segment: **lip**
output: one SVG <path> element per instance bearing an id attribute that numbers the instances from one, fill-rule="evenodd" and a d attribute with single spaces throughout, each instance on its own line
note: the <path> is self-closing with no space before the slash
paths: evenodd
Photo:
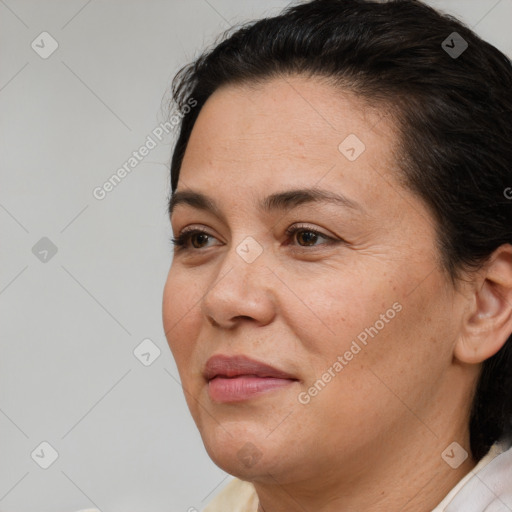
<path id="1" fill-rule="evenodd" d="M 270 365 L 247 357 L 243 355 L 228 356 L 219 354 L 209 358 L 205 366 L 203 374 L 206 380 L 210 380 L 217 376 L 227 377 L 229 378 L 241 375 L 250 375 L 258 377 L 269 377 L 298 380 L 293 375 L 278 369 Z"/>
<path id="2" fill-rule="evenodd" d="M 204 369 L 203 375 L 208 384 L 208 392 L 211 399 L 217 402 L 233 402 L 246 400 L 263 393 L 280 389 L 298 381 L 296 377 L 284 371 L 262 362 L 241 355 L 229 356 L 219 354 L 211 357 L 207 362 Z"/>

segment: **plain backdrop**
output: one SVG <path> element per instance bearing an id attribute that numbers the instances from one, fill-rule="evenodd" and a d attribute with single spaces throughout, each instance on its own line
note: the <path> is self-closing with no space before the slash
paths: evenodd
<path id="1" fill-rule="evenodd" d="M 172 130 L 101 200 L 92 193 L 115 173 L 166 119 L 170 83 L 174 73 L 233 24 L 276 13 L 291 2 L 283 0 L 0 0 L 0 224 L 1 228 L 0 259 L 0 509 L 4 512 L 69 512 L 96 507 L 104 512 L 152 511 L 167 512 L 201 510 L 231 477 L 210 461 L 187 408 L 175 366 L 163 332 L 161 316 L 162 290 L 171 261 L 170 226 L 166 213 L 170 158 L 175 134 Z M 460 17 L 491 43 L 512 56 L 512 0 L 436 0 L 428 3 Z"/>

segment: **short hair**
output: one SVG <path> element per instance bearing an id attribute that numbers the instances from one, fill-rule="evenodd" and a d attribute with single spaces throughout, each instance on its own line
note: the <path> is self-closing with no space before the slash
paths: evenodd
<path id="1" fill-rule="evenodd" d="M 233 84 L 252 85 L 270 79 L 296 74 L 323 78 L 344 91 L 350 91 L 369 102 L 388 109 L 400 132 L 394 151 L 399 170 L 397 178 L 426 204 L 436 222 L 436 240 L 441 266 L 455 287 L 465 271 L 478 270 L 501 244 L 512 243 L 512 201 L 504 194 L 512 185 L 512 68 L 510 59 L 454 17 L 439 12 L 418 0 L 314 0 L 289 7 L 279 15 L 243 24 L 222 34 L 222 39 L 177 73 L 172 83 L 173 101 L 181 111 L 192 100 L 198 103 L 182 119 L 171 162 L 171 191 L 176 191 L 182 161 L 192 129 L 202 107 L 211 94 L 221 86 Z M 511 335 L 502 348 L 483 363 L 476 387 L 469 417 L 470 447 L 473 457 L 478 461 L 487 453 L 491 445 L 505 435 L 512 435 L 512 339 Z"/>

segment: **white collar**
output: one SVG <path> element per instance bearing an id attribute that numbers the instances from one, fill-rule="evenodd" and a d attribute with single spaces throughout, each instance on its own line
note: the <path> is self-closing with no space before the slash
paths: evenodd
<path id="1" fill-rule="evenodd" d="M 464 476 L 446 496 L 431 512 L 510 512 L 512 508 L 512 450 L 510 440 L 504 439 L 493 444 L 489 451 L 468 474 Z"/>

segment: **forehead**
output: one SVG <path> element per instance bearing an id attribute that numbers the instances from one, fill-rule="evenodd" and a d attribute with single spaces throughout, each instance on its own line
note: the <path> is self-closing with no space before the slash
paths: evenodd
<path id="1" fill-rule="evenodd" d="M 373 108 L 364 100 L 351 93 L 335 88 L 321 80 L 295 76 L 271 79 L 257 86 L 231 85 L 218 89 L 203 106 L 191 134 L 180 172 L 180 183 L 194 188 L 199 185 L 218 194 L 223 190 L 237 190 L 237 194 L 250 193 L 265 186 L 277 190 L 287 188 L 292 184 L 298 187 L 319 186 L 323 188 L 343 189 L 349 194 L 358 196 L 367 191 L 371 193 L 380 180 L 375 173 L 382 175 L 389 173 L 394 165 L 392 154 L 395 139 L 394 128 L 383 109 Z"/>

